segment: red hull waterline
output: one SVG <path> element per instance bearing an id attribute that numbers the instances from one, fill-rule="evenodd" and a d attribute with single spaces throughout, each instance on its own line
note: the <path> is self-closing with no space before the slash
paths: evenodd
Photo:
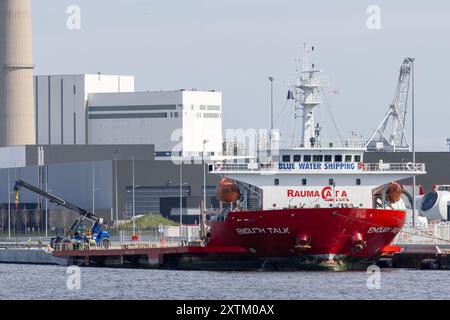
<path id="1" fill-rule="evenodd" d="M 210 221 L 211 231 L 208 246 L 233 246 L 245 248 L 250 256 L 257 258 L 275 259 L 280 258 L 291 258 L 305 266 L 337 270 L 346 270 L 351 269 L 350 264 L 356 266 L 359 262 L 372 263 L 381 253 L 382 249 L 390 244 L 403 226 L 405 221 L 405 211 L 356 208 L 303 208 L 299 209 L 268 210 L 262 211 L 230 211 L 224 221 Z"/>

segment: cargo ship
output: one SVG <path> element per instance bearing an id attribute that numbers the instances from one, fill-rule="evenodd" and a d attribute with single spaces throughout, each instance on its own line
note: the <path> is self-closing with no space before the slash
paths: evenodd
<path id="1" fill-rule="evenodd" d="M 210 220 L 205 233 L 208 246 L 215 247 L 227 246 L 242 247 L 248 253 L 246 258 L 266 263 L 286 263 L 292 267 L 318 269 L 343 270 L 355 269 L 371 263 L 390 245 L 405 223 L 406 202 L 412 197 L 405 196 L 405 191 L 396 181 L 416 175 L 425 174 L 425 163 L 366 163 L 363 158 L 366 147 L 365 143 L 354 140 L 341 140 L 337 142 L 326 142 L 322 139 L 320 129 L 314 118 L 314 111 L 322 102 L 321 89 L 327 87 L 329 83 L 317 75 L 323 70 L 316 70 L 314 64 L 308 63 L 315 48 L 304 43 L 302 68 L 289 95 L 295 102 L 295 108 L 303 112 L 300 145 L 284 148 L 259 150 L 254 157 L 243 161 L 223 159 L 209 164 L 209 173 L 222 176 L 216 190 L 221 209 Z M 272 130 L 270 146 L 279 144 L 279 135 Z"/>

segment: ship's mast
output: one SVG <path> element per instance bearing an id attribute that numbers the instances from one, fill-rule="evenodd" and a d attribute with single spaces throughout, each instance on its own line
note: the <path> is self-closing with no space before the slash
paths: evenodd
<path id="1" fill-rule="evenodd" d="M 315 65 L 310 62 L 310 56 L 314 50 L 314 46 L 304 43 L 302 47 L 303 51 L 302 58 L 302 71 L 299 79 L 297 79 L 295 94 L 296 94 L 295 100 L 297 104 L 296 106 L 296 110 L 303 110 L 302 116 L 303 124 L 300 145 L 301 143 L 301 147 L 316 147 L 320 146 L 319 136 L 320 130 L 319 126 L 316 126 L 314 119 L 314 109 L 322 103 L 321 96 L 319 89 L 321 87 L 329 86 L 314 75 L 317 73 L 322 72 L 322 70 L 315 70 Z"/>

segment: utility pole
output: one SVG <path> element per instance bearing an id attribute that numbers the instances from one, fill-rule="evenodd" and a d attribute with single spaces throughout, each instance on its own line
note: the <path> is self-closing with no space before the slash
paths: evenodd
<path id="1" fill-rule="evenodd" d="M 415 144 L 415 76 L 414 59 L 412 59 L 411 67 L 412 79 L 412 96 L 411 100 L 412 106 L 412 161 L 415 166 L 416 161 Z M 413 175 L 413 200 L 412 207 L 413 213 L 412 217 L 413 227 L 416 227 L 416 206 L 415 202 L 416 194 L 416 175 Z"/>
<path id="2" fill-rule="evenodd" d="M 92 213 L 95 214 L 95 162 L 92 162 Z"/>
<path id="3" fill-rule="evenodd" d="M 132 163 L 132 184 L 133 182 L 132 195 L 133 198 L 132 203 L 133 201 L 132 208 L 132 217 L 133 221 L 132 226 L 132 235 L 134 240 L 135 238 L 135 232 L 136 228 L 135 219 L 135 158 L 133 157 L 131 157 Z"/>
<path id="4" fill-rule="evenodd" d="M 181 242 L 182 234 L 182 227 L 183 223 L 182 218 L 182 211 L 183 205 L 182 207 L 183 194 L 182 190 L 183 182 L 183 157 L 181 154 L 180 169 L 180 196 L 180 218 L 179 216 L 180 222 L 180 240 Z"/>
<path id="5" fill-rule="evenodd" d="M 10 200 L 11 193 L 11 189 L 10 172 L 10 168 L 8 168 L 8 190 L 7 188 L 8 196 L 8 237 L 11 238 L 11 198 Z"/>
<path id="6" fill-rule="evenodd" d="M 117 149 L 114 154 L 115 166 L 115 207 L 116 211 L 115 214 L 116 224 L 117 224 L 119 219 L 118 216 L 118 176 L 118 155 L 119 151 Z"/>
<path id="7" fill-rule="evenodd" d="M 206 211 L 206 170 L 205 153 L 205 148 L 207 142 L 208 144 L 208 140 L 203 140 L 203 178 L 203 206 L 205 213 Z"/>
<path id="8" fill-rule="evenodd" d="M 268 78 L 270 82 L 271 88 L 271 125 L 270 129 L 271 127 L 271 133 L 274 127 L 273 114 L 273 84 L 274 78 L 271 76 L 269 77 Z"/>
<path id="9" fill-rule="evenodd" d="M 48 237 L 48 200 L 46 197 L 45 202 L 45 236 Z M 48 192 L 48 165 L 46 166 L 45 175 L 45 191 Z"/>

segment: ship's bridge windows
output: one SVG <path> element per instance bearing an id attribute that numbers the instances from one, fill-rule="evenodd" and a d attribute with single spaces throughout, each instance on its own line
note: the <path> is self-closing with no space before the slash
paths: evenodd
<path id="1" fill-rule="evenodd" d="M 283 155 L 282 158 L 282 162 L 291 162 L 291 156 L 289 155 Z"/>
<path id="2" fill-rule="evenodd" d="M 352 156 L 350 155 L 345 155 L 345 162 L 352 162 Z"/>
<path id="3" fill-rule="evenodd" d="M 335 155 L 334 157 L 334 161 L 337 162 L 342 162 L 343 158 L 343 156 L 341 155 Z"/>
<path id="4" fill-rule="evenodd" d="M 301 155 L 294 155 L 293 157 L 293 161 L 296 162 L 300 162 L 301 160 Z"/>
<path id="5" fill-rule="evenodd" d="M 313 155 L 313 162 L 323 162 L 323 155 Z"/>
<path id="6" fill-rule="evenodd" d="M 303 161 L 306 162 L 311 162 L 311 155 L 304 155 L 303 157 Z"/>
<path id="7" fill-rule="evenodd" d="M 325 155 L 324 157 L 324 161 L 327 162 L 332 162 L 332 155 Z"/>
<path id="8" fill-rule="evenodd" d="M 355 155 L 354 158 L 354 162 L 361 162 L 361 155 Z"/>

